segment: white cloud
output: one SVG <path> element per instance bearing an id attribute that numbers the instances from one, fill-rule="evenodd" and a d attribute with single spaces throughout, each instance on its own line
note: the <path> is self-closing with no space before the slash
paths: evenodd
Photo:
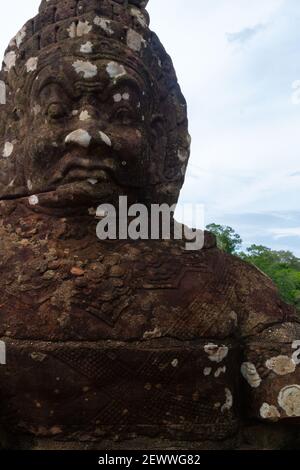
<path id="1" fill-rule="evenodd" d="M 300 103 L 300 80 L 297 80 L 292 83 L 292 88 L 293 90 L 291 100 L 293 105 L 299 105 Z"/>
<path id="2" fill-rule="evenodd" d="M 152 25 L 164 30 L 163 41 L 175 59 L 175 63 L 189 106 L 191 134 L 193 139 L 192 154 L 185 184 L 181 194 L 181 200 L 205 202 L 208 221 L 231 220 L 234 214 L 300 211 L 299 197 L 300 181 L 296 176 L 299 171 L 300 136 L 299 131 L 299 108 L 291 105 L 291 83 L 294 83 L 293 93 L 294 103 L 298 98 L 298 86 L 295 82 L 300 75 L 300 63 L 297 59 L 300 36 L 300 15 L 298 2 L 294 0 L 254 2 L 222 0 L 193 2 L 193 18 L 183 5 L 176 3 L 176 11 L 181 23 L 179 30 L 171 11 L 171 21 L 165 25 L 164 17 L 158 9 L 162 2 L 153 0 L 150 8 L 157 9 L 152 16 Z M 256 242 L 253 237 L 262 237 L 261 229 L 244 225 L 239 217 L 235 218 L 236 229 L 245 228 L 244 238 Z M 263 235 L 268 237 L 270 244 L 275 242 L 265 226 Z M 186 28 L 188 32 L 182 36 L 173 33 Z M 185 51 L 196 44 L 196 50 L 189 55 Z M 228 44 L 228 32 L 230 38 L 236 40 Z"/>
<path id="3" fill-rule="evenodd" d="M 35 16 L 38 10 L 41 0 L 12 0 L 9 2 L 2 2 L 1 9 L 0 29 L 1 33 L 0 44 L 0 55 L 3 57 L 5 49 L 10 41 L 18 32 L 21 28 L 31 17 Z"/>
<path id="4" fill-rule="evenodd" d="M 254 37 L 261 31 L 263 31 L 266 27 L 265 25 L 259 24 L 251 28 L 245 28 L 238 32 L 232 33 L 227 33 L 226 36 L 228 41 L 233 43 L 237 42 L 242 43 L 244 43 L 250 40 Z"/>
<path id="5" fill-rule="evenodd" d="M 275 237 L 273 238 L 277 239 L 289 237 L 300 237 L 300 227 L 293 227 L 289 228 L 274 228 L 270 229 L 270 233 Z"/>

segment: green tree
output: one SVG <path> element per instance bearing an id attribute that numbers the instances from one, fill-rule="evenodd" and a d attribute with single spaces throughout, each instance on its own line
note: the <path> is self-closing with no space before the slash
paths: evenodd
<path id="1" fill-rule="evenodd" d="M 278 288 L 282 299 L 288 303 L 292 304 L 299 308 L 300 306 L 300 259 L 299 259 L 289 251 L 276 251 L 261 245 L 253 245 L 246 249 L 246 253 L 240 253 L 240 256 L 246 261 L 255 265 L 270 277 L 274 282 Z"/>
<path id="2" fill-rule="evenodd" d="M 206 229 L 213 233 L 216 237 L 217 241 L 217 246 L 222 250 L 230 254 L 236 254 L 239 247 L 241 246 L 242 242 L 241 236 L 237 234 L 234 229 L 228 226 L 224 226 L 213 223 L 206 226 Z"/>

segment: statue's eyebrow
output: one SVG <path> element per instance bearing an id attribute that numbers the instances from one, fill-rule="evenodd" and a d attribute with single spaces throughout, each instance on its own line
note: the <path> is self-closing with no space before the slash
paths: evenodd
<path id="1" fill-rule="evenodd" d="M 111 97 L 115 93 L 121 88 L 127 87 L 132 89 L 136 93 L 140 96 L 142 96 L 143 87 L 137 80 L 127 75 L 114 79 L 112 82 L 110 82 L 103 90 L 101 82 L 93 81 L 85 81 L 81 80 L 76 82 L 74 86 L 76 91 L 81 90 L 86 90 L 90 92 L 95 92 L 100 91 L 102 98 L 104 101 Z"/>
<path id="2" fill-rule="evenodd" d="M 123 87 L 127 87 L 125 86 L 132 88 L 136 92 L 141 95 L 142 93 L 143 88 L 142 87 L 137 80 L 129 76 L 122 76 L 117 79 L 111 84 L 110 84 L 108 88 L 108 92 L 111 92 L 117 89 Z"/>
<path id="3" fill-rule="evenodd" d="M 129 76 L 123 75 L 125 76 L 120 77 L 108 86 L 105 92 L 105 99 L 107 99 L 115 94 L 118 94 L 122 89 L 126 87 L 130 88 L 137 97 L 139 101 L 144 103 L 145 107 L 151 109 L 153 105 L 152 98 L 149 103 L 149 95 L 145 92 L 146 88 L 145 83 L 143 84 L 136 79 Z"/>
<path id="4" fill-rule="evenodd" d="M 52 85 L 54 84 L 60 86 L 69 97 L 71 97 L 70 89 L 67 88 L 65 83 L 57 77 L 53 76 L 49 76 L 44 79 L 42 79 L 39 84 L 38 82 L 38 87 L 36 88 L 36 92 L 39 96 L 40 95 L 44 88 L 48 86 L 48 85 Z"/>

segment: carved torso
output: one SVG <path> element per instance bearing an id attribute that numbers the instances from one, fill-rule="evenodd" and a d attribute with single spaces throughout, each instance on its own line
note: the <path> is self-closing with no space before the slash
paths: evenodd
<path id="1" fill-rule="evenodd" d="M 280 302 L 271 281 L 253 267 L 223 253 L 216 248 L 213 237 L 207 233 L 205 248 L 197 252 L 186 252 L 182 241 L 99 241 L 96 236 L 96 221 L 93 216 L 61 217 L 33 212 L 25 199 L 19 203 L 2 203 L 1 246 L 1 282 L 0 335 L 7 342 L 9 361 L 2 390 L 6 405 L 4 413 L 7 422 L 13 410 L 15 428 L 40 436 L 72 439 L 83 434 L 91 439 L 132 437 L 137 434 L 171 439 L 176 429 L 177 439 L 201 441 L 207 440 L 218 441 L 229 439 L 250 416 L 262 417 L 263 403 L 273 406 L 281 417 L 288 416 L 278 405 L 278 397 L 283 387 L 297 383 L 297 370 L 287 370 L 282 374 L 267 367 L 266 361 L 281 355 L 291 359 L 293 354 L 292 343 L 300 331 L 292 310 Z M 241 368 L 248 363 L 256 367 L 255 373 L 248 371 L 247 381 L 242 377 Z"/>

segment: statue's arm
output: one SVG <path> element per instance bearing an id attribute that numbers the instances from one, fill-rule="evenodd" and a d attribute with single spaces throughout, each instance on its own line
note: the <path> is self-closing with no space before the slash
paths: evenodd
<path id="1" fill-rule="evenodd" d="M 241 376 L 246 413 L 250 417 L 265 420 L 282 420 L 300 417 L 300 314 L 292 307 L 287 305 L 280 299 L 277 289 L 269 278 L 255 268 L 242 262 L 239 267 L 239 274 L 237 294 L 238 298 L 240 315 L 240 331 L 244 347 L 241 368 Z"/>
<path id="2" fill-rule="evenodd" d="M 279 420 L 300 417 L 300 324 L 295 322 L 286 322 L 286 323 L 270 325 L 258 335 L 245 339 L 243 361 L 241 365 L 241 372 L 246 400 L 248 416 L 266 420 Z"/>

